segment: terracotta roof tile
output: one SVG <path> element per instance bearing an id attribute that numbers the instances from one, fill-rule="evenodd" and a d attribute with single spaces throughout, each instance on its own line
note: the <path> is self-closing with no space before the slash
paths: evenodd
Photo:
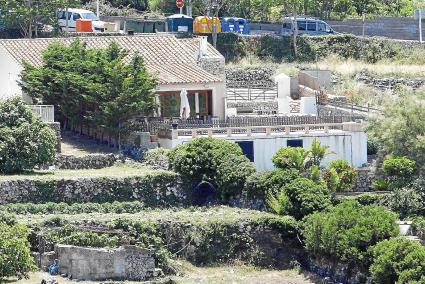
<path id="1" fill-rule="evenodd" d="M 89 48 L 106 48 L 111 42 L 115 42 L 130 52 L 126 59 L 127 63 L 135 52 L 142 56 L 149 71 L 156 73 L 160 84 L 210 83 L 211 82 L 222 82 L 222 79 L 200 68 L 197 64 L 195 56 L 199 43 L 199 39 L 195 38 L 187 39 L 177 39 L 175 36 L 167 34 L 143 34 L 145 35 L 123 36 L 102 36 L 80 37 L 81 40 L 86 43 Z M 24 39 L 0 40 L 0 47 L 2 47 L 7 51 L 19 62 L 25 61 L 34 66 L 41 66 L 42 62 L 42 52 L 53 42 L 61 42 L 68 44 L 73 42 L 76 38 L 39 38 L 37 39 Z M 208 52 L 207 56 L 210 58 L 224 58 L 218 51 L 208 44 Z"/>

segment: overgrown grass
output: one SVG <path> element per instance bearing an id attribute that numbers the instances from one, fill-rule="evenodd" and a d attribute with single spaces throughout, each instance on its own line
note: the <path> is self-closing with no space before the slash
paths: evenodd
<path id="1" fill-rule="evenodd" d="M 67 179 L 89 177 L 87 178 L 98 177 L 121 177 L 138 176 L 158 172 L 158 170 L 154 170 L 148 167 L 144 167 L 135 163 L 133 164 L 126 164 L 122 163 L 111 167 L 100 169 L 93 169 L 71 170 L 37 170 L 30 172 L 25 172 L 20 174 L 8 175 L 0 175 L 0 181 L 8 181 L 28 179 L 35 180 L 46 180 Z"/>

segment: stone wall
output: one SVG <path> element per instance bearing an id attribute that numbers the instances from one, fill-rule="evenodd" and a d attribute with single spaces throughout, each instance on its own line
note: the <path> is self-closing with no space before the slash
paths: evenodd
<path id="1" fill-rule="evenodd" d="M 356 80 L 363 83 L 374 87 L 383 90 L 392 90 L 398 85 L 402 85 L 410 87 L 415 90 L 425 86 L 425 79 L 416 79 L 394 78 L 375 78 L 364 73 L 361 73 L 357 75 Z"/>
<path id="2" fill-rule="evenodd" d="M 351 191 L 359 192 L 362 192 L 369 191 L 372 184 L 372 178 L 373 178 L 371 173 L 370 168 L 366 167 L 368 168 L 358 168 L 357 171 L 357 180 L 355 188 Z"/>
<path id="3" fill-rule="evenodd" d="M 93 154 L 82 156 L 78 156 L 58 154 L 54 164 L 57 169 L 99 169 L 113 166 L 117 161 L 124 161 L 124 157 L 120 155 L 112 154 Z"/>
<path id="4" fill-rule="evenodd" d="M 223 58 L 201 58 L 198 64 L 199 64 L 201 68 L 210 73 L 224 80 L 225 80 L 225 59 Z"/>
<path id="5" fill-rule="evenodd" d="M 139 176 L 131 176 L 119 178 L 107 177 L 82 177 L 71 179 L 45 179 L 31 180 L 27 179 L 7 181 L 0 181 L 0 204 L 15 203 L 22 203 L 65 202 L 70 203 L 77 202 L 81 203 L 90 202 L 125 201 L 139 200 L 143 202 L 148 206 L 177 206 L 186 204 L 188 197 L 187 189 L 184 185 L 179 175 L 175 173 L 167 171 L 155 171 L 157 172 L 142 174 Z"/>
<path id="6" fill-rule="evenodd" d="M 276 101 L 228 101 L 227 104 L 227 108 L 236 108 L 238 113 L 238 114 L 245 113 L 267 114 L 277 114 L 278 112 L 278 102 Z"/>
<path id="7" fill-rule="evenodd" d="M 271 87 L 276 86 L 274 82 L 273 77 L 276 71 L 276 66 L 270 65 L 271 66 L 257 67 L 244 67 L 230 68 L 226 68 L 226 78 L 227 86 L 232 88 L 236 88 L 250 86 L 254 87 L 259 86 Z"/>
<path id="8" fill-rule="evenodd" d="M 57 152 L 60 153 L 61 151 L 61 130 L 60 123 L 58 122 L 49 122 L 51 123 L 46 123 L 55 133 L 57 138 L 57 142 L 56 147 Z"/>
<path id="9" fill-rule="evenodd" d="M 105 280 L 114 279 L 140 281 L 148 279 L 155 276 L 155 260 L 152 255 L 151 251 L 134 246 L 124 246 L 117 249 L 103 248 L 89 248 L 64 245 L 56 245 L 55 250 L 59 264 L 59 273 L 69 275 L 72 279 L 85 280 Z"/>

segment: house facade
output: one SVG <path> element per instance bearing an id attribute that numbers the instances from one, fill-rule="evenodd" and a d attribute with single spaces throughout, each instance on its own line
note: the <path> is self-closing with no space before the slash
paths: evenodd
<path id="1" fill-rule="evenodd" d="M 80 37 L 79 39 L 87 44 L 88 48 L 106 48 L 110 43 L 114 42 L 130 52 L 126 60 L 130 60 L 131 55 L 137 53 L 142 56 L 149 72 L 155 75 L 159 83 L 155 90 L 158 104 L 158 115 L 164 117 L 180 117 L 180 93 L 183 88 L 187 90 L 192 116 L 201 118 L 208 116 L 223 118 L 225 110 L 224 103 L 226 94 L 225 73 L 224 69 L 225 65 L 224 57 L 206 41 L 206 37 L 178 38 L 170 34 L 142 34 L 144 35 L 121 36 L 96 36 Z M 0 98 L 5 98 L 17 95 L 21 95 L 26 102 L 31 103 L 31 99 L 23 94 L 18 84 L 24 61 L 36 67 L 42 66 L 42 52 L 53 42 L 61 42 L 65 44 L 71 44 L 76 38 L 62 38 L 14 39 L 6 40 L 0 40 Z"/>

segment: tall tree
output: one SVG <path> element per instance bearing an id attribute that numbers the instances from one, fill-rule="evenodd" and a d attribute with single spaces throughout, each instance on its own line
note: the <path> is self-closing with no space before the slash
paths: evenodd
<path id="1" fill-rule="evenodd" d="M 155 99 L 153 90 L 156 86 L 156 80 L 147 72 L 142 59 L 139 55 L 133 55 L 130 64 L 125 63 L 126 58 L 131 55 L 126 51 L 113 42 L 107 49 L 88 49 L 85 43 L 77 39 L 67 47 L 61 43 L 55 43 L 49 46 L 43 54 L 43 66 L 36 68 L 26 63 L 21 76 L 21 85 L 23 92 L 37 100 L 46 103 L 55 105 L 60 120 L 65 127 L 87 126 L 100 133 L 111 135 L 116 138 L 125 130 L 124 126 L 134 116 L 151 114 L 155 109 Z"/>

